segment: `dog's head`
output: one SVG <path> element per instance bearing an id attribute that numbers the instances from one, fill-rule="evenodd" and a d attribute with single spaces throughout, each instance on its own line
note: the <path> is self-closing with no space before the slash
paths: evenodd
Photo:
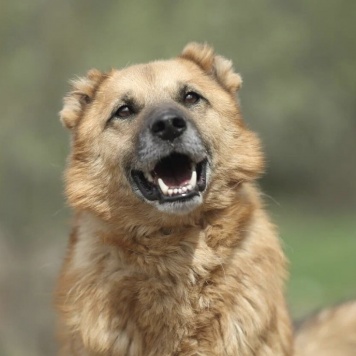
<path id="1" fill-rule="evenodd" d="M 241 86 L 241 77 L 233 72 L 231 61 L 214 54 L 212 47 L 192 43 L 187 46 L 179 57 L 165 61 L 158 61 L 103 73 L 92 69 L 86 77 L 74 80 L 72 90 L 64 100 L 64 107 L 60 114 L 62 122 L 72 131 L 73 146 L 66 177 L 68 199 L 73 207 L 80 210 L 89 210 L 107 218 L 114 216 L 126 217 L 145 212 L 147 219 L 153 214 L 163 216 L 189 214 L 195 211 L 223 207 L 231 203 L 233 193 L 241 183 L 255 179 L 262 171 L 262 158 L 257 137 L 244 126 L 235 94 Z"/>

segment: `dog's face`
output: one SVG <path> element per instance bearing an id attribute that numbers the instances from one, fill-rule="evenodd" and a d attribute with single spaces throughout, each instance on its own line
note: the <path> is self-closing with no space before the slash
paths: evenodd
<path id="1" fill-rule="evenodd" d="M 114 216 L 127 217 L 145 211 L 147 218 L 157 215 L 176 215 L 189 214 L 203 208 L 210 209 L 228 204 L 237 185 L 244 181 L 254 179 L 262 170 L 262 161 L 258 140 L 254 134 L 247 130 L 242 121 L 235 95 L 241 84 L 241 77 L 233 72 L 230 61 L 215 55 L 210 47 L 195 44 L 191 44 L 186 47 L 181 56 L 173 60 L 153 62 L 104 73 L 94 70 L 90 71 L 87 76 L 74 82 L 72 91 L 65 99 L 65 105 L 61 113 L 61 118 L 65 125 L 73 131 L 73 146 L 67 174 L 67 194 L 72 207 L 93 211 L 107 218 Z"/>

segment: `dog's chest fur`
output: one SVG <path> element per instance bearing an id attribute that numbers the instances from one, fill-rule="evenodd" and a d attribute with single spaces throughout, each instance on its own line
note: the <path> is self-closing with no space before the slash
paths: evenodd
<path id="1" fill-rule="evenodd" d="M 228 212 L 225 223 L 215 216 L 205 223 L 173 230 L 166 236 L 151 236 L 134 245 L 124 238 L 117 239 L 114 233 L 92 216 L 82 215 L 78 220 L 78 226 L 73 233 L 69 254 L 60 283 L 59 306 L 69 326 L 68 332 L 78 334 L 70 345 L 64 345 L 63 353 L 76 355 L 75 349 L 79 348 L 78 355 L 83 355 L 83 343 L 96 352 L 88 355 L 262 355 L 284 355 L 289 345 L 281 345 L 276 340 L 280 338 L 281 322 L 288 323 L 288 319 L 275 310 L 276 299 L 283 301 L 283 297 L 279 293 L 284 266 L 284 260 L 273 234 L 268 235 L 264 215 L 249 220 L 249 234 L 236 233 L 246 221 L 229 219 Z M 259 233 L 260 222 L 265 234 L 258 239 L 254 235 Z M 266 296 L 266 289 L 277 291 Z M 272 267 L 275 273 L 270 273 Z"/>

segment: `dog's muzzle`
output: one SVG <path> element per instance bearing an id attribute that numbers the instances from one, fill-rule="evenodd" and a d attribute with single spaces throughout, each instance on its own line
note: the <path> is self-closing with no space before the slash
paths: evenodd
<path id="1" fill-rule="evenodd" d="M 136 161 L 130 169 L 130 176 L 134 192 L 149 202 L 159 204 L 158 209 L 173 212 L 184 211 L 184 206 L 188 207 L 191 211 L 193 206 L 199 205 L 202 201 L 202 193 L 206 190 L 209 167 L 209 161 L 208 152 L 195 125 L 185 112 L 175 107 L 154 108 L 145 118 L 144 124 L 137 141 Z M 179 203 L 173 205 L 170 203 Z"/>

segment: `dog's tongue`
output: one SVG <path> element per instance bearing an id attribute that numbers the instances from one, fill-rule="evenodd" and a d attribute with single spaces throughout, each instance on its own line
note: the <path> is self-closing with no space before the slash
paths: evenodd
<path id="1" fill-rule="evenodd" d="M 185 156 L 177 156 L 170 158 L 166 158 L 157 164 L 154 170 L 157 178 L 161 178 L 165 184 L 169 187 L 175 187 L 182 186 L 189 183 L 192 173 L 189 160 Z"/>

